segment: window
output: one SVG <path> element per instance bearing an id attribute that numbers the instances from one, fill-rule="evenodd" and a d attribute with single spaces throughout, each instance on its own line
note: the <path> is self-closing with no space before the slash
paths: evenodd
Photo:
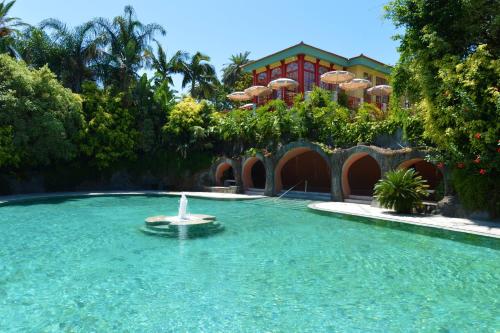
<path id="1" fill-rule="evenodd" d="M 383 78 L 377 77 L 376 78 L 376 85 L 387 85 L 387 80 Z"/>
<path id="2" fill-rule="evenodd" d="M 369 103 L 371 103 L 372 100 L 371 95 L 368 94 L 366 88 L 364 91 L 364 97 L 363 95 L 364 102 Z M 364 79 L 369 80 L 373 85 L 373 76 L 365 72 L 363 75 Z"/>
<path id="3" fill-rule="evenodd" d="M 320 87 L 326 90 L 332 90 L 333 88 L 331 84 L 323 83 L 325 82 L 320 81 Z M 321 78 L 321 75 L 329 71 L 330 71 L 329 68 L 322 66 L 320 66 L 319 69 L 319 74 Z"/>
<path id="4" fill-rule="evenodd" d="M 260 85 L 267 85 L 267 73 L 265 72 L 261 72 L 263 73 L 258 74 L 257 79 L 257 84 Z"/>
<path id="5" fill-rule="evenodd" d="M 314 83 L 315 85 L 315 66 L 313 63 L 305 61 L 304 66 L 304 91 L 311 91 L 313 88 Z"/>
<path id="6" fill-rule="evenodd" d="M 286 67 L 286 77 L 292 79 L 296 81 L 298 81 L 298 66 L 297 62 L 291 62 L 293 63 L 289 63 Z"/>
<path id="7" fill-rule="evenodd" d="M 276 67 L 278 68 L 274 68 L 271 72 L 271 80 L 274 80 L 281 77 L 282 76 L 282 72 L 280 67 Z"/>

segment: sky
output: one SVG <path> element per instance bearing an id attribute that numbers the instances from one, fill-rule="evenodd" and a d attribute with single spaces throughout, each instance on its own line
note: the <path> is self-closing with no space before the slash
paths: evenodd
<path id="1" fill-rule="evenodd" d="M 123 13 L 123 7 L 130 4 L 134 7 L 141 22 L 161 24 L 167 31 L 166 36 L 158 38 L 170 56 L 178 50 L 186 51 L 192 54 L 199 51 L 210 56 L 220 78 L 220 70 L 232 54 L 250 50 L 250 59 L 257 59 L 301 42 L 347 57 L 357 56 L 361 53 L 385 63 L 393 65 L 398 60 L 397 43 L 391 37 L 397 33 L 392 23 L 384 19 L 383 7 L 389 0 L 307 0 L 303 1 L 291 0 L 286 1 L 260 0 L 220 0 L 216 1 L 186 0 L 46 0 L 17 0 L 10 14 L 21 18 L 24 22 L 35 25 L 47 18 L 58 18 L 72 27 L 96 17 L 112 18 Z M 177 90 L 181 90 L 179 77 L 174 77 L 174 83 Z"/>

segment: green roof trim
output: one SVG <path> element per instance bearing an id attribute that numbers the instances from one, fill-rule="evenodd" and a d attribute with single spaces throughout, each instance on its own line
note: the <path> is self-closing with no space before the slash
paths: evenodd
<path id="1" fill-rule="evenodd" d="M 242 67 L 246 73 L 257 69 L 300 54 L 308 55 L 337 65 L 343 67 L 348 67 L 356 65 L 362 65 L 388 75 L 391 73 L 391 66 L 382 63 L 378 61 L 363 55 L 355 57 L 349 59 L 333 53 L 323 50 L 301 42 L 300 43 L 257 60 L 251 62 L 243 66 Z"/>

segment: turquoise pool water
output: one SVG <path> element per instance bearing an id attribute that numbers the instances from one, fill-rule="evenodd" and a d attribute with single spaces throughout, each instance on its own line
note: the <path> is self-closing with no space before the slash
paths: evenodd
<path id="1" fill-rule="evenodd" d="M 144 235 L 138 230 L 146 216 L 176 213 L 178 198 L 166 197 L 126 196 L 55 199 L 0 206 L 0 332 L 382 332 L 500 332 L 500 247 L 498 242 L 471 238 L 464 242 L 373 224 L 363 223 L 310 213 L 303 204 L 275 205 L 236 201 L 227 202 L 196 199 L 189 199 L 190 212 L 215 215 L 226 227 L 224 232 L 210 237 L 187 240 L 168 239 Z"/>

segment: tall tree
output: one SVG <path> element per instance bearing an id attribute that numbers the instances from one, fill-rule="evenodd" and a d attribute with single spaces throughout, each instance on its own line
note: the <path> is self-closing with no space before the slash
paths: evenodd
<path id="1" fill-rule="evenodd" d="M 115 17 L 112 21 L 102 18 L 95 20 L 105 34 L 108 45 L 104 53 L 103 62 L 100 73 L 103 79 L 106 84 L 116 83 L 123 90 L 129 86 L 132 80 L 138 77 L 138 72 L 146 63 L 148 59 L 144 56 L 146 53 L 152 53 L 150 43 L 154 38 L 155 34 L 165 35 L 165 31 L 161 25 L 154 23 L 148 24 L 144 24 L 138 20 L 134 9 L 130 6 L 126 6 L 123 15 Z"/>
<path id="2" fill-rule="evenodd" d="M 9 53 L 14 54 L 15 52 L 13 45 L 16 35 L 20 34 L 19 27 L 27 26 L 27 24 L 22 22 L 18 17 L 12 17 L 8 16 L 9 12 L 15 3 L 15 0 L 8 2 L 2 1 L 0 4 L 0 53 L 8 52 Z"/>
<path id="3" fill-rule="evenodd" d="M 224 65 L 222 70 L 223 74 L 222 81 L 225 85 L 232 88 L 243 76 L 243 71 L 241 67 L 242 66 L 250 62 L 249 57 L 250 53 L 251 52 L 248 51 L 234 55 L 229 58 L 230 63 Z"/>
<path id="4" fill-rule="evenodd" d="M 92 21 L 83 24 L 74 28 L 68 28 L 66 24 L 56 19 L 47 19 L 40 24 L 41 28 L 47 30 L 51 30 L 54 44 L 59 48 L 61 55 L 61 70 L 58 74 L 63 84 L 76 92 L 81 92 L 82 84 L 85 80 L 94 80 L 96 67 L 98 58 L 101 52 L 100 49 L 104 44 L 104 38 L 96 33 L 96 23 Z"/>
<path id="5" fill-rule="evenodd" d="M 166 81 L 169 85 L 173 85 L 172 74 L 179 73 L 181 72 L 182 68 L 188 60 L 189 56 L 187 53 L 179 50 L 169 59 L 161 44 L 157 42 L 157 54 L 151 53 L 146 54 L 150 59 L 151 64 L 151 68 L 155 71 L 155 78 L 160 82 Z"/>
<path id="6" fill-rule="evenodd" d="M 416 107 L 425 121 L 425 136 L 433 140 L 439 150 L 436 160 L 453 172 L 453 180 L 455 187 L 465 206 L 471 209 L 489 209 L 492 215 L 500 215 L 500 114 L 500 93 L 497 89 L 500 85 L 500 2 L 496 0 L 478 0 L 474 1 L 458 0 L 394 0 L 387 5 L 388 15 L 398 27 L 404 28 L 404 32 L 398 37 L 401 41 L 399 49 L 401 55 L 398 65 L 393 72 L 393 83 L 396 95 L 411 91 Z"/>
<path id="7" fill-rule="evenodd" d="M 180 72 L 183 76 L 182 85 L 182 89 L 189 85 L 190 87 L 189 91 L 192 97 L 198 99 L 210 99 L 215 91 L 215 87 L 218 82 L 214 67 L 209 63 L 210 57 L 199 52 L 197 52 L 187 62 L 181 63 Z"/>

